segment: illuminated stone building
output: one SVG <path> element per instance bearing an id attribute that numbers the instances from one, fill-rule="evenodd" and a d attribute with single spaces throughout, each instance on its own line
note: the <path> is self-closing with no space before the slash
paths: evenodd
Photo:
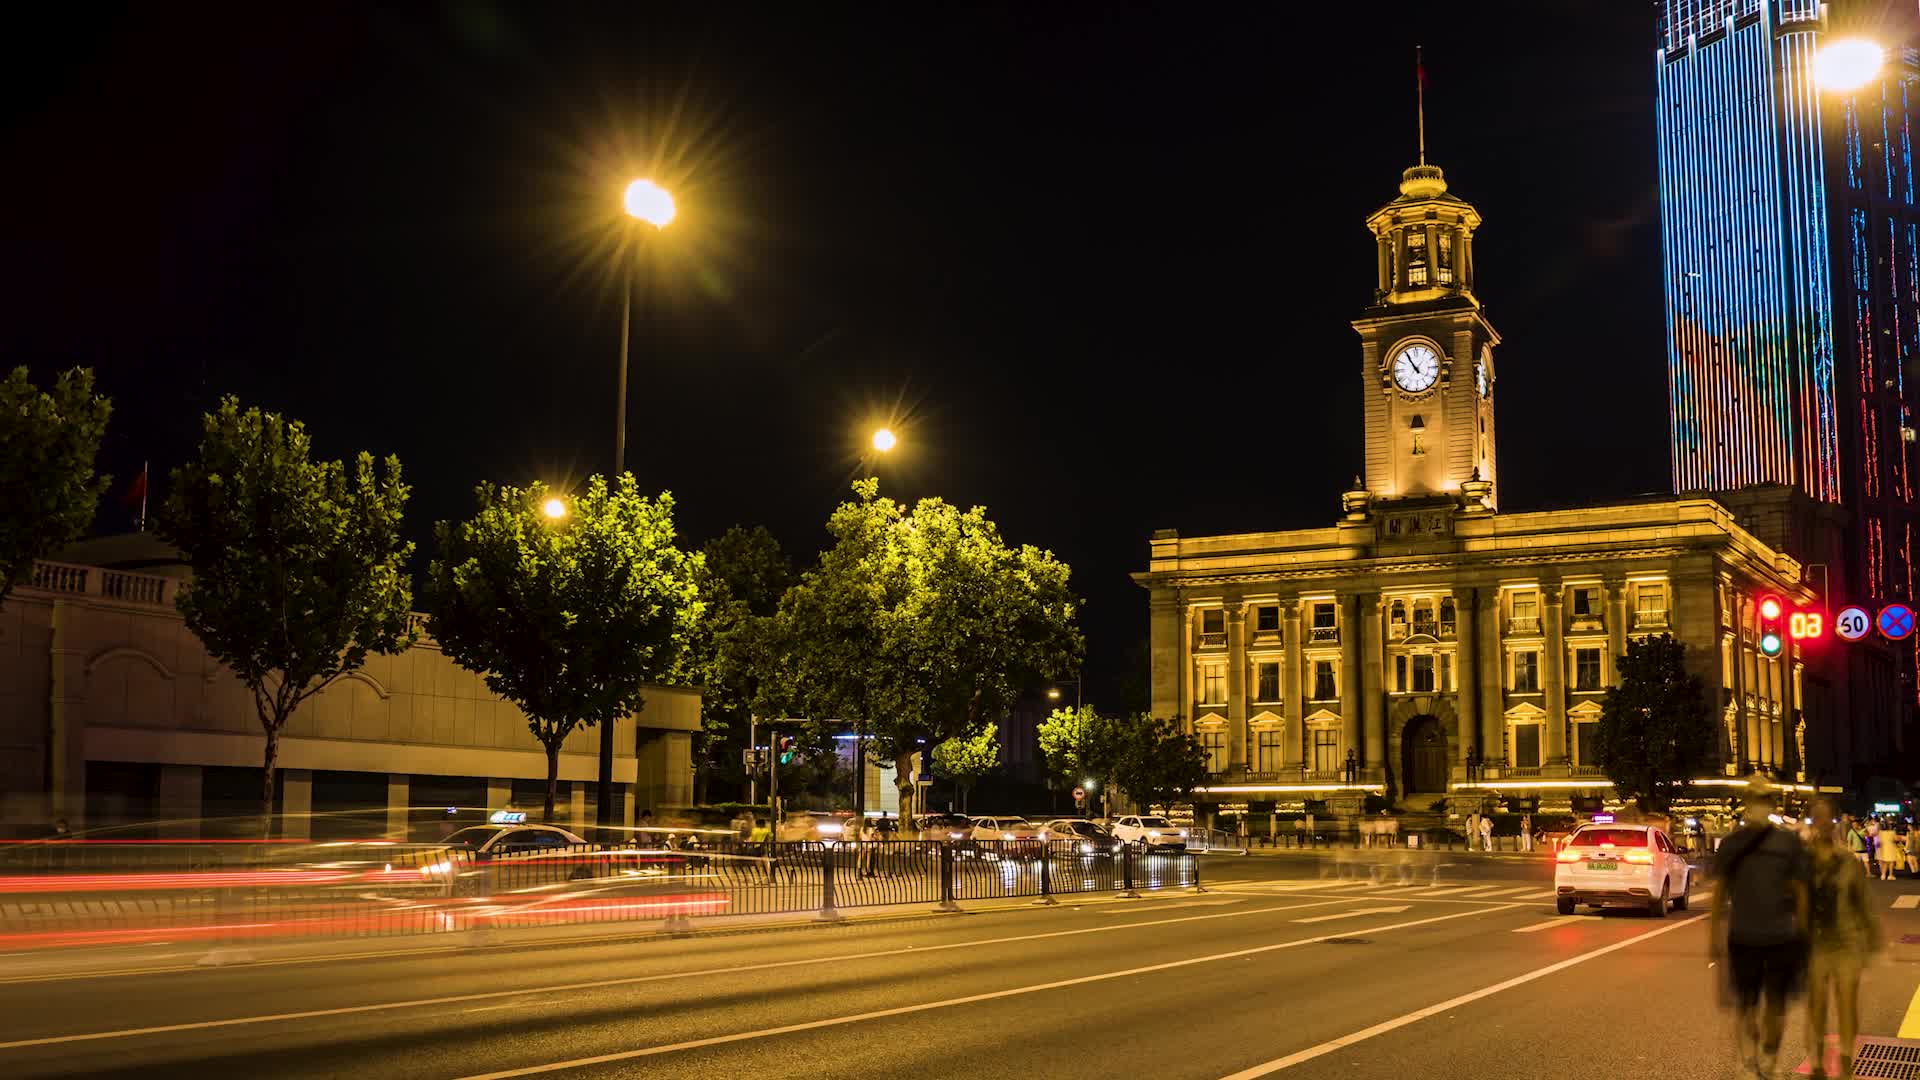
<path id="1" fill-rule="evenodd" d="M 1326 528 L 1200 537 L 1156 532 L 1148 568 L 1134 579 L 1150 592 L 1152 712 L 1180 718 L 1205 746 L 1213 779 L 1198 801 L 1285 807 L 1312 798 L 1352 810 L 1369 791 L 1417 812 L 1490 794 L 1543 797 L 1543 805 L 1565 805 L 1572 795 L 1609 795 L 1593 753 L 1600 701 L 1630 638 L 1676 634 L 1710 694 L 1722 731 L 1713 775 L 1723 781 L 1760 768 L 1797 781 L 1828 751 L 1821 735 L 1834 721 L 1803 689 L 1804 660 L 1791 643 L 1778 658 L 1759 654 L 1756 603 L 1764 594 L 1807 603 L 1801 564 L 1757 539 L 1717 500 L 1681 497 L 1544 512 L 1498 511 L 1496 333 L 1474 289 L 1476 209 L 1449 191 L 1440 169 L 1423 164 L 1405 172 L 1398 197 L 1367 219 L 1378 249 L 1375 301 L 1357 320 L 1365 474 L 1343 498 L 1344 515 Z"/>

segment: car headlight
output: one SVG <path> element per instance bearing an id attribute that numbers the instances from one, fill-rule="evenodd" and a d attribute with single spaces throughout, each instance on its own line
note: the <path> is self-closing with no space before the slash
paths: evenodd
<path id="1" fill-rule="evenodd" d="M 1178 835 L 1182 838 L 1186 838 L 1188 835 L 1188 831 L 1183 829 L 1178 831 Z"/>
<path id="2" fill-rule="evenodd" d="M 1000 838 L 1004 841 L 1011 841 L 1017 838 L 1011 833 L 1002 833 Z"/>
<path id="3" fill-rule="evenodd" d="M 1161 834 L 1156 830 L 1149 830 L 1146 835 L 1150 838 L 1158 838 Z"/>
<path id="4" fill-rule="evenodd" d="M 420 868 L 421 875 L 428 877 L 447 874 L 451 871 L 451 863 L 447 861 L 440 861 Z"/>
<path id="5" fill-rule="evenodd" d="M 1093 850 L 1092 845 L 1087 843 L 1081 843 L 1079 846 L 1079 852 L 1082 854 L 1092 854 Z"/>
<path id="6" fill-rule="evenodd" d="M 964 838 L 965 834 L 957 832 L 949 833 L 949 839 L 960 839 Z"/>
<path id="7" fill-rule="evenodd" d="M 824 834 L 839 834 L 843 832 L 843 826 L 836 823 L 822 823 L 817 826 L 817 831 Z"/>

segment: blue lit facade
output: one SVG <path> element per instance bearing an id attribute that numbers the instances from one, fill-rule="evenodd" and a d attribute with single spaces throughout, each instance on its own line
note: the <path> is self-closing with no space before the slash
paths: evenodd
<path id="1" fill-rule="evenodd" d="M 1914 21 L 1873 0 L 1666 0 L 1657 55 L 1659 169 L 1673 477 L 1677 492 L 1720 492 L 1730 505 L 1754 506 L 1753 485 L 1778 485 L 1793 492 L 1795 523 L 1766 538 L 1822 572 L 1821 589 L 1832 604 L 1915 599 L 1915 430 L 1920 402 L 1920 220 L 1912 155 L 1920 117 L 1920 61 Z M 1865 763 L 1900 750 L 1916 698 L 1915 646 L 1854 648 L 1810 661 L 1805 677 L 1832 682 L 1859 728 L 1845 757 Z M 1881 79 L 1852 94 L 1823 91 L 1812 80 L 1812 57 L 1829 36 L 1863 27 L 1890 50 Z"/>

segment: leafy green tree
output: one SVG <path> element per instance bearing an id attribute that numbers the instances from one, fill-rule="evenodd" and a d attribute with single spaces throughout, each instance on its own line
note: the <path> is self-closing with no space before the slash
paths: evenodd
<path id="1" fill-rule="evenodd" d="M 1136 717 L 1125 721 L 1122 747 L 1114 781 L 1143 809 L 1155 805 L 1165 806 L 1185 800 L 1193 789 L 1204 784 L 1208 776 L 1206 750 L 1195 736 L 1183 730 L 1176 720 Z"/>
<path id="2" fill-rule="evenodd" d="M 95 458 L 112 408 L 108 400 L 93 393 L 93 372 L 79 367 L 59 375 L 50 391 L 43 392 L 31 384 L 27 368 L 18 366 L 0 385 L 0 575 L 0 602 L 31 576 L 33 563 L 79 536 L 92 522 L 99 497 L 110 481 L 94 474 Z"/>
<path id="3" fill-rule="evenodd" d="M 651 500 L 641 495 L 631 474 L 621 474 L 614 489 L 597 475 L 558 519 L 545 514 L 549 493 L 539 482 L 524 488 L 483 484 L 476 489 L 476 514 L 466 522 L 435 524 L 437 557 L 431 562 L 427 587 L 431 610 L 428 630 L 456 663 L 482 675 L 490 690 L 520 707 L 547 755 L 548 771 L 544 818 L 552 820 L 561 745 L 577 727 L 591 727 L 634 714 L 641 706 L 644 685 L 686 681 L 690 677 L 688 649 L 702 613 L 697 577 L 702 559 L 676 547 L 670 493 Z"/>
<path id="4" fill-rule="evenodd" d="M 704 566 L 697 575 L 705 615 L 692 645 L 697 676 L 703 688 L 702 727 L 694 748 L 696 803 L 705 803 L 710 776 L 738 771 L 750 726 L 748 722 L 767 648 L 767 626 L 793 576 L 793 568 L 776 539 L 764 527 L 744 528 L 735 526 L 703 547 Z"/>
<path id="5" fill-rule="evenodd" d="M 370 453 L 358 453 L 351 468 L 341 461 L 312 460 L 311 439 L 302 424 L 225 398 L 205 419 L 198 460 L 172 470 L 170 490 L 155 525 L 160 536 L 183 550 L 193 567 L 193 580 L 176 601 L 185 621 L 215 658 L 230 667 L 252 694 L 265 736 L 262 816 L 271 814 L 279 734 L 297 707 L 337 677 L 360 668 L 370 653 L 393 654 L 412 644 L 410 582 L 405 566 L 414 546 L 402 538 L 402 519 L 410 491 L 402 481 L 399 459 L 390 455 L 377 467 Z"/>
<path id="6" fill-rule="evenodd" d="M 1008 712 L 1019 690 L 1077 665 L 1083 643 L 1074 622 L 1077 602 L 1068 587 L 1069 568 L 1040 548 L 1007 546 L 982 507 L 963 511 L 935 498 L 923 500 L 911 509 L 878 495 L 876 480 L 855 482 L 855 498 L 836 509 L 827 525 L 835 542 L 782 598 L 760 693 L 763 709 L 852 722 L 871 735 L 874 758 L 894 760 L 903 821 L 915 813 L 914 754 L 970 732 Z"/>
<path id="7" fill-rule="evenodd" d="M 1127 745 L 1128 736 L 1137 729 L 1127 721 L 1102 715 L 1091 705 L 1083 705 L 1076 709 L 1057 708 L 1036 728 L 1037 739 L 1049 776 L 1070 787 L 1089 779 L 1095 781 L 1095 790 L 1089 797 L 1105 800 L 1111 790 Z"/>
<path id="8" fill-rule="evenodd" d="M 966 808 L 968 795 L 972 787 L 999 766 L 999 746 L 996 723 L 988 721 L 977 731 L 943 741 L 934 747 L 931 761 L 933 773 L 954 783 L 960 792 L 962 809 Z"/>
<path id="9" fill-rule="evenodd" d="M 1599 763 L 1621 796 L 1634 799 L 1641 810 L 1663 810 L 1712 762 L 1717 733 L 1701 680 L 1685 668 L 1686 645 L 1669 634 L 1629 642 L 1625 655 L 1620 658 L 1620 683 L 1606 691 L 1596 734 Z"/>

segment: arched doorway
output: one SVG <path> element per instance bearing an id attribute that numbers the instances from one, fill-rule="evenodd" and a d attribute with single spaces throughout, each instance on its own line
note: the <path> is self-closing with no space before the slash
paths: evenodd
<path id="1" fill-rule="evenodd" d="M 1447 741 L 1438 719 L 1430 715 L 1416 717 L 1409 721 L 1402 738 L 1403 772 L 1406 792 L 1444 794 L 1447 789 L 1448 771 L 1448 752 Z"/>

